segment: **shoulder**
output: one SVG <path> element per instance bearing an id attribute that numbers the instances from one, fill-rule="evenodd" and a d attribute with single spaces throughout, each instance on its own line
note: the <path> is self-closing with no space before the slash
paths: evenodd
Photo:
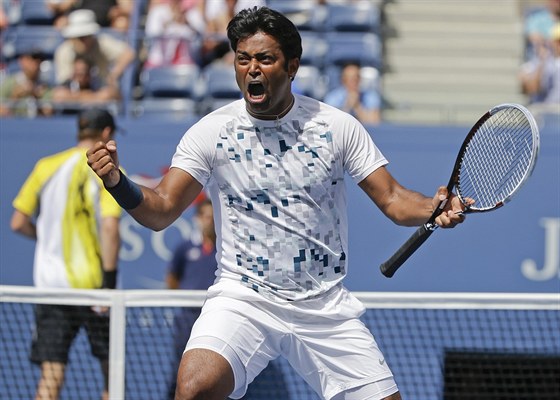
<path id="1" fill-rule="evenodd" d="M 69 40 L 65 40 L 56 48 L 55 52 L 55 56 L 61 57 L 64 56 L 69 56 L 73 54 L 74 52 L 74 48 L 72 42 Z"/>
<path id="2" fill-rule="evenodd" d="M 196 123 L 192 126 L 190 130 L 206 130 L 210 129 L 214 130 L 218 129 L 219 130 L 227 124 L 236 119 L 240 114 L 244 112 L 244 100 L 240 99 L 241 100 L 236 100 L 213 111 L 204 116 Z"/>
<path id="3" fill-rule="evenodd" d="M 130 46 L 124 41 L 114 37 L 109 34 L 100 33 L 97 38 L 99 46 L 103 51 L 107 50 L 109 51 L 113 51 L 117 50 L 122 51 Z"/>

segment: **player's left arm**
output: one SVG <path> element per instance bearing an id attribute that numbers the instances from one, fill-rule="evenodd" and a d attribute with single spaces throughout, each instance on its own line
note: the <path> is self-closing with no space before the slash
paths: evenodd
<path id="1" fill-rule="evenodd" d="M 396 224 L 404 226 L 418 226 L 426 222 L 430 217 L 441 200 L 447 198 L 447 189 L 443 186 L 439 188 L 432 199 L 418 192 L 406 188 L 397 182 L 385 167 L 380 167 L 369 175 L 359 183 L 360 188 L 364 191 L 383 213 Z M 442 227 L 449 228 L 463 221 L 464 217 L 461 213 L 462 209 L 459 199 L 452 195 L 451 200 L 447 202 L 443 213 L 437 218 L 436 223 Z"/>
<path id="2" fill-rule="evenodd" d="M 116 272 L 118 264 L 118 256 L 121 242 L 119 230 L 119 218 L 112 216 L 108 216 L 101 219 L 101 233 L 100 238 L 101 250 L 101 254 L 103 265 L 103 270 L 106 272 Z"/>

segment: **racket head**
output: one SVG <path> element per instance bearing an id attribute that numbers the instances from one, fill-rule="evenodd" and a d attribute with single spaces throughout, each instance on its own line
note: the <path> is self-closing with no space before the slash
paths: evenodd
<path id="1" fill-rule="evenodd" d="M 483 212 L 493 210 L 507 204 L 525 183 L 532 173 L 536 164 L 540 143 L 538 127 L 534 118 L 527 108 L 521 105 L 512 103 L 505 103 L 494 107 L 479 119 L 467 136 L 459 152 L 452 177 L 452 184 L 456 189 L 457 195 L 466 207 L 466 212 Z M 469 204 L 470 199 L 474 200 L 474 204 Z"/>

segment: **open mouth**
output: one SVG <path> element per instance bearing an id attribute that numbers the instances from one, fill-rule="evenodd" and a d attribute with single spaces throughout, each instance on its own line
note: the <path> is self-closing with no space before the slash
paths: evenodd
<path id="1" fill-rule="evenodd" d="M 256 102 L 261 100 L 264 99 L 265 93 L 265 89 L 262 83 L 256 82 L 251 82 L 253 83 L 249 83 L 247 91 L 248 91 L 249 97 L 251 100 Z"/>

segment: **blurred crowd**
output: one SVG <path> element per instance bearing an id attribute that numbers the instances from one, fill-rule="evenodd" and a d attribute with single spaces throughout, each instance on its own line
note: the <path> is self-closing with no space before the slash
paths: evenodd
<path id="1" fill-rule="evenodd" d="M 149 112 L 151 106 L 155 114 L 179 106 L 179 113 L 203 114 L 239 96 L 236 88 L 220 88 L 214 102 L 205 102 L 210 86 L 222 82 L 210 71 L 224 71 L 224 66 L 231 67 L 233 57 L 226 34 L 226 27 L 232 16 L 241 9 L 256 6 L 280 7 L 302 31 L 305 50 L 300 69 L 294 81 L 294 92 L 317 98 L 349 112 L 365 123 L 380 123 L 384 102 L 380 83 L 381 66 L 369 60 L 353 59 L 336 59 L 329 49 L 320 54 L 324 42 L 314 41 L 320 35 L 313 35 L 314 28 L 325 29 L 318 17 L 326 6 L 374 4 L 360 0 L 35 0 L 0 0 L 0 25 L 2 52 L 0 67 L 0 116 L 31 117 L 74 113 L 93 105 L 103 105 L 120 115 L 124 112 L 138 116 Z M 519 82 L 529 104 L 545 104 L 555 106 L 560 104 L 560 0 L 543 0 L 542 5 L 529 8 L 523 13 L 524 25 L 525 57 L 520 63 Z M 175 88 L 148 89 L 150 76 L 154 76 L 160 86 L 165 79 L 175 84 Z M 373 27 L 354 29 L 357 33 L 380 36 L 380 30 Z M 326 54 L 332 62 L 321 65 L 316 61 Z M 180 89 L 181 77 L 189 87 Z M 228 71 L 224 80 L 231 84 L 231 76 Z M 326 42 L 344 35 L 328 36 Z M 167 78 L 160 77 L 163 70 L 168 74 Z"/>
<path id="2" fill-rule="evenodd" d="M 544 6 L 530 8 L 525 16 L 525 59 L 521 67 L 519 76 L 522 89 L 529 99 L 529 103 L 533 105 L 538 104 L 550 107 L 551 111 L 560 112 L 560 0 L 548 0 Z"/>
<path id="3" fill-rule="evenodd" d="M 0 0 L 0 23 L 2 46 L 2 58 L 0 66 L 0 116 L 31 117 L 75 113 L 84 108 L 102 105 L 119 114 L 127 102 L 143 106 L 132 110 L 144 110 L 148 104 L 161 104 L 158 110 L 170 107 L 160 98 L 150 103 L 141 100 L 152 96 L 144 87 L 150 74 L 165 69 L 184 74 L 188 67 L 198 72 L 190 77 L 203 77 L 205 72 L 224 65 L 231 66 L 233 57 L 226 34 L 226 27 L 232 16 L 241 9 L 256 6 L 284 7 L 294 20 L 311 20 L 311 14 L 328 5 L 364 5 L 363 1 L 347 0 L 69 0 Z M 336 97 L 335 105 L 346 109 L 365 122 L 377 123 L 380 119 L 381 97 L 379 92 L 377 68 L 350 59 L 327 73 L 319 66 L 304 66 L 300 78 L 294 82 L 294 90 L 323 100 Z M 219 92 L 225 98 L 210 104 L 206 103 L 203 111 L 197 106 L 204 94 L 205 87 L 196 79 L 191 79 L 196 89 L 188 92 L 195 102 L 189 103 L 193 112 L 208 111 L 239 95 L 235 89 L 229 93 Z M 350 79 L 343 69 L 354 72 L 354 78 Z M 177 93 L 166 93 L 162 97 L 178 97 Z M 213 77 L 206 79 L 221 82 Z"/>

